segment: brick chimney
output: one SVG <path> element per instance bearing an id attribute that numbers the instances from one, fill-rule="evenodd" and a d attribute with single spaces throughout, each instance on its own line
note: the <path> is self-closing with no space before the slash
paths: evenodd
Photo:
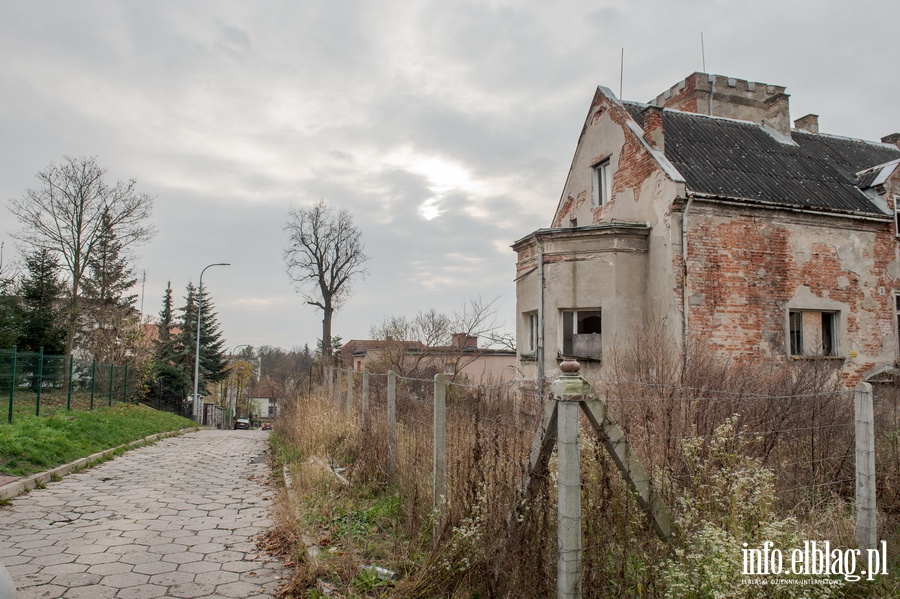
<path id="1" fill-rule="evenodd" d="M 650 105 L 643 109 L 643 123 L 644 139 L 655 149 L 661 152 L 664 152 L 663 110 L 659 107 Z"/>
<path id="2" fill-rule="evenodd" d="M 888 135 L 881 138 L 881 142 L 888 144 L 893 144 L 900 148 L 900 133 L 893 133 Z"/>
<path id="3" fill-rule="evenodd" d="M 794 121 L 794 129 L 800 130 L 815 134 L 819 134 L 818 115 L 812 114 L 808 114 Z"/>
<path id="4" fill-rule="evenodd" d="M 465 333 L 454 333 L 452 336 L 451 348 L 456 349 L 477 348 L 478 337 L 469 335 Z"/>
<path id="5" fill-rule="evenodd" d="M 764 106 L 765 112 L 762 121 L 775 129 L 784 136 L 789 137 L 790 133 L 789 96 L 783 92 L 770 97 L 764 101 Z"/>

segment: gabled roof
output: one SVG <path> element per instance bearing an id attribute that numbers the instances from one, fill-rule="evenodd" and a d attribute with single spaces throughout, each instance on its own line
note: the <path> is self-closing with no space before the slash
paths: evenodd
<path id="1" fill-rule="evenodd" d="M 900 158 L 900 149 L 884 144 L 795 130 L 791 130 L 791 141 L 779 140 L 761 124 L 663 109 L 664 154 L 684 178 L 688 191 L 718 198 L 781 205 L 799 208 L 884 216 L 883 212 L 862 192 L 857 172 Z M 630 115 L 642 128 L 644 104 L 622 102 Z"/>

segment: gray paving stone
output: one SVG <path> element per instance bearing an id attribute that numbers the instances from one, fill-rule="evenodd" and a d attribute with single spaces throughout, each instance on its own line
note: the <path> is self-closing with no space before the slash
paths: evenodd
<path id="1" fill-rule="evenodd" d="M 184 599 L 194 599 L 214 592 L 216 589 L 213 585 L 207 584 L 199 584 L 194 582 L 173 586 L 167 591 L 172 596 Z"/>
<path id="2" fill-rule="evenodd" d="M 270 525 L 271 492 L 255 481 L 267 472 L 267 465 L 251 462 L 265 451 L 267 433 L 205 430 L 160 442 L 131 452 L 14 500 L 0 510 L 0 563 L 5 564 L 19 587 L 21 597 L 116 599 L 227 597 L 273 597 L 286 571 L 255 551 L 254 536 Z"/>
<path id="3" fill-rule="evenodd" d="M 150 577 L 146 575 L 130 572 L 103 577 L 103 584 L 109 586 L 116 588 L 126 588 L 141 585 L 148 583 Z"/>
<path id="4" fill-rule="evenodd" d="M 167 591 L 167 587 L 150 584 L 141 584 L 143 585 L 133 586 L 120 590 L 116 596 L 117 599 L 153 599 L 164 596 Z"/>

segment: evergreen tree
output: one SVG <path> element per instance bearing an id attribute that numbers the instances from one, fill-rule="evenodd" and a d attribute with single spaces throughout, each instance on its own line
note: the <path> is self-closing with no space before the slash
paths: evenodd
<path id="1" fill-rule="evenodd" d="M 137 313 L 135 306 L 137 295 L 128 293 L 138 283 L 126 256 L 122 255 L 123 245 L 118 238 L 109 215 L 105 213 L 102 217 L 101 228 L 97 243 L 88 262 L 88 271 L 83 283 L 83 313 L 81 345 L 96 360 L 102 363 L 122 363 L 136 354 L 135 345 L 141 338 Z"/>
<path id="2" fill-rule="evenodd" d="M 21 312 L 18 306 L 14 289 L 14 281 L 10 278 L 5 278 L 3 272 L 0 272 L 0 350 L 11 348 L 16 345 L 19 337 L 21 324 L 20 321 Z"/>
<path id="3" fill-rule="evenodd" d="M 22 298 L 19 316 L 20 323 L 19 336 L 16 345 L 20 351 L 38 351 L 42 346 L 45 354 L 62 354 L 65 348 L 66 337 L 65 316 L 60 306 L 65 296 L 66 288 L 60 277 L 60 267 L 56 255 L 45 248 L 38 248 L 25 257 L 26 274 L 20 282 L 19 294 Z"/>
<path id="4" fill-rule="evenodd" d="M 157 338 L 154 343 L 153 361 L 149 370 L 149 388 L 146 401 L 182 414 L 183 401 L 189 393 L 191 378 L 178 362 L 178 358 L 182 353 L 177 344 L 178 339 L 173 335 L 176 325 L 174 318 L 173 295 L 170 281 L 165 292 L 157 326 Z"/>
<path id="5" fill-rule="evenodd" d="M 214 308 L 204 289 L 199 290 L 189 282 L 184 306 L 181 310 L 181 330 L 177 337 L 177 350 L 176 361 L 192 382 L 196 355 L 197 305 L 201 306 L 201 319 L 198 394 L 208 395 L 207 384 L 224 380 L 228 374 L 228 366 L 224 351 L 224 344 Z"/>

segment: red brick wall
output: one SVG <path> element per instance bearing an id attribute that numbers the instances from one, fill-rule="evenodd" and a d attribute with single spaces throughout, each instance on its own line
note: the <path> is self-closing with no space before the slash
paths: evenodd
<path id="1" fill-rule="evenodd" d="M 812 235 L 821 229 L 808 219 L 806 223 L 793 220 L 789 214 L 766 210 L 756 215 L 722 208 L 716 212 L 728 218 L 713 218 L 709 212 L 689 213 L 688 242 L 688 292 L 690 337 L 696 341 L 702 341 L 735 358 L 786 357 L 784 321 L 787 304 L 801 286 L 807 285 L 812 295 L 847 305 L 847 329 L 841 345 L 846 351 L 852 344 L 859 352 L 859 361 L 845 363 L 843 373 L 847 385 L 858 383 L 859 375 L 876 364 L 866 358 L 881 354 L 884 337 L 893 334 L 892 280 L 888 275 L 888 263 L 894 259 L 896 240 L 888 224 L 860 221 L 853 223 L 854 230 L 835 230 L 835 235 L 856 235 L 861 240 L 869 240 L 858 256 L 838 256 L 834 247 L 825 243 L 812 243 L 809 261 L 800 264 L 792 246 L 803 235 Z M 820 217 L 826 223 L 830 217 Z"/>

